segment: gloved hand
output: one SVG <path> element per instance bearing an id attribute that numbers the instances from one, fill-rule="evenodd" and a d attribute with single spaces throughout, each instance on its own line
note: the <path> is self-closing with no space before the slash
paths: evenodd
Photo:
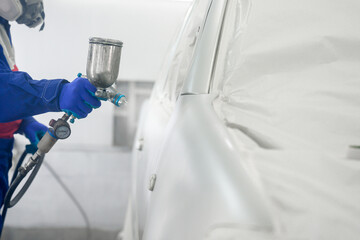
<path id="1" fill-rule="evenodd" d="M 85 78 L 77 78 L 70 83 L 64 85 L 60 94 L 59 101 L 60 109 L 65 112 L 73 115 L 77 118 L 85 118 L 92 110 L 92 108 L 97 108 L 101 106 L 101 102 L 96 98 L 94 94 L 97 89 Z"/>
<path id="2" fill-rule="evenodd" d="M 23 134 L 28 138 L 32 145 L 36 146 L 37 145 L 39 141 L 46 132 L 49 129 L 44 125 L 42 124 L 37 121 L 32 117 L 24 118 L 18 130 L 17 133 Z"/>

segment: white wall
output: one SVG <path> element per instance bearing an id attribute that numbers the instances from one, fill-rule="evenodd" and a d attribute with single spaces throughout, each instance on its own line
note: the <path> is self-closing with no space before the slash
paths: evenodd
<path id="1" fill-rule="evenodd" d="M 72 81 L 78 72 L 85 73 L 88 44 L 88 38 L 94 36 L 118 39 L 124 42 L 119 78 L 129 80 L 141 80 L 152 81 L 157 77 L 168 46 L 183 18 L 189 5 L 189 1 L 151 0 L 57 0 L 44 0 L 46 17 L 46 25 L 44 31 L 40 32 L 34 29 L 29 29 L 25 26 L 14 23 L 12 28 L 13 42 L 15 47 L 17 64 L 20 70 L 28 72 L 35 79 L 64 78 Z M 78 121 L 73 127 L 73 135 L 67 140 L 61 145 L 93 144 L 107 146 L 112 144 L 113 135 L 113 106 L 109 103 L 103 103 L 102 108 L 91 114 L 88 118 Z M 51 117 L 59 117 L 61 113 L 41 115 L 37 118 L 46 124 Z"/>

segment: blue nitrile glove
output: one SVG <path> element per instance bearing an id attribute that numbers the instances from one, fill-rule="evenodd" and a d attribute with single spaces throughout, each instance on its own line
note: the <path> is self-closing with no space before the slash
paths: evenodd
<path id="1" fill-rule="evenodd" d="M 59 101 L 59 105 L 61 110 L 67 113 L 72 115 L 77 118 L 85 118 L 92 110 L 92 108 L 97 108 L 101 106 L 101 102 L 94 96 L 90 93 L 95 93 L 97 89 L 85 78 L 77 78 L 70 83 L 66 83 L 63 87 L 60 94 Z"/>
<path id="2" fill-rule="evenodd" d="M 44 125 L 42 124 L 37 121 L 32 117 L 24 118 L 18 130 L 17 133 L 23 134 L 28 138 L 32 145 L 36 146 L 37 145 L 39 141 L 46 132 L 49 129 Z"/>

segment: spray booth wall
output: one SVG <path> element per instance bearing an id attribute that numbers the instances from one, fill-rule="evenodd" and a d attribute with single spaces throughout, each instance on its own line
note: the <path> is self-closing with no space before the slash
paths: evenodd
<path id="1" fill-rule="evenodd" d="M 118 80 L 120 87 L 124 87 L 122 91 L 128 94 L 130 104 L 123 109 L 114 110 L 114 106 L 108 102 L 103 102 L 102 107 L 91 114 L 84 120 L 78 120 L 72 128 L 72 136 L 61 144 L 61 146 L 110 146 L 114 145 L 131 146 L 133 133 L 136 127 L 137 113 L 144 98 L 149 95 L 153 82 L 157 77 L 168 47 L 184 16 L 189 5 L 189 1 L 150 0 L 64 0 L 60 1 L 44 0 L 46 17 L 44 31 L 40 32 L 36 29 L 29 29 L 25 26 L 12 23 L 13 43 L 15 47 L 17 64 L 20 70 L 28 72 L 34 79 L 43 79 L 64 78 L 70 81 L 74 79 L 79 72 L 86 73 L 86 67 L 88 44 L 88 38 L 94 36 L 123 40 L 124 44 Z M 59 117 L 62 113 L 50 113 L 37 116 L 38 120 L 46 124 L 50 119 Z"/>

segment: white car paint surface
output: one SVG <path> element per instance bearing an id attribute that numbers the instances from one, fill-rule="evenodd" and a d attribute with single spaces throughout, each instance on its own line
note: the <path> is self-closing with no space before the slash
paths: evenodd
<path id="1" fill-rule="evenodd" d="M 211 0 L 194 2 L 185 21 L 184 25 L 170 52 L 162 75 L 155 85 L 152 96 L 143 109 L 137 136 L 138 148 L 134 149 L 132 194 L 129 204 L 123 240 L 230 239 L 264 240 L 281 239 L 318 239 L 335 240 L 339 239 L 356 240 L 360 233 L 359 160 L 354 152 L 360 149 L 360 54 L 358 29 L 360 4 L 353 0 L 333 3 L 322 0 L 315 0 L 309 3 L 285 0 L 271 2 L 264 0 Z"/>

